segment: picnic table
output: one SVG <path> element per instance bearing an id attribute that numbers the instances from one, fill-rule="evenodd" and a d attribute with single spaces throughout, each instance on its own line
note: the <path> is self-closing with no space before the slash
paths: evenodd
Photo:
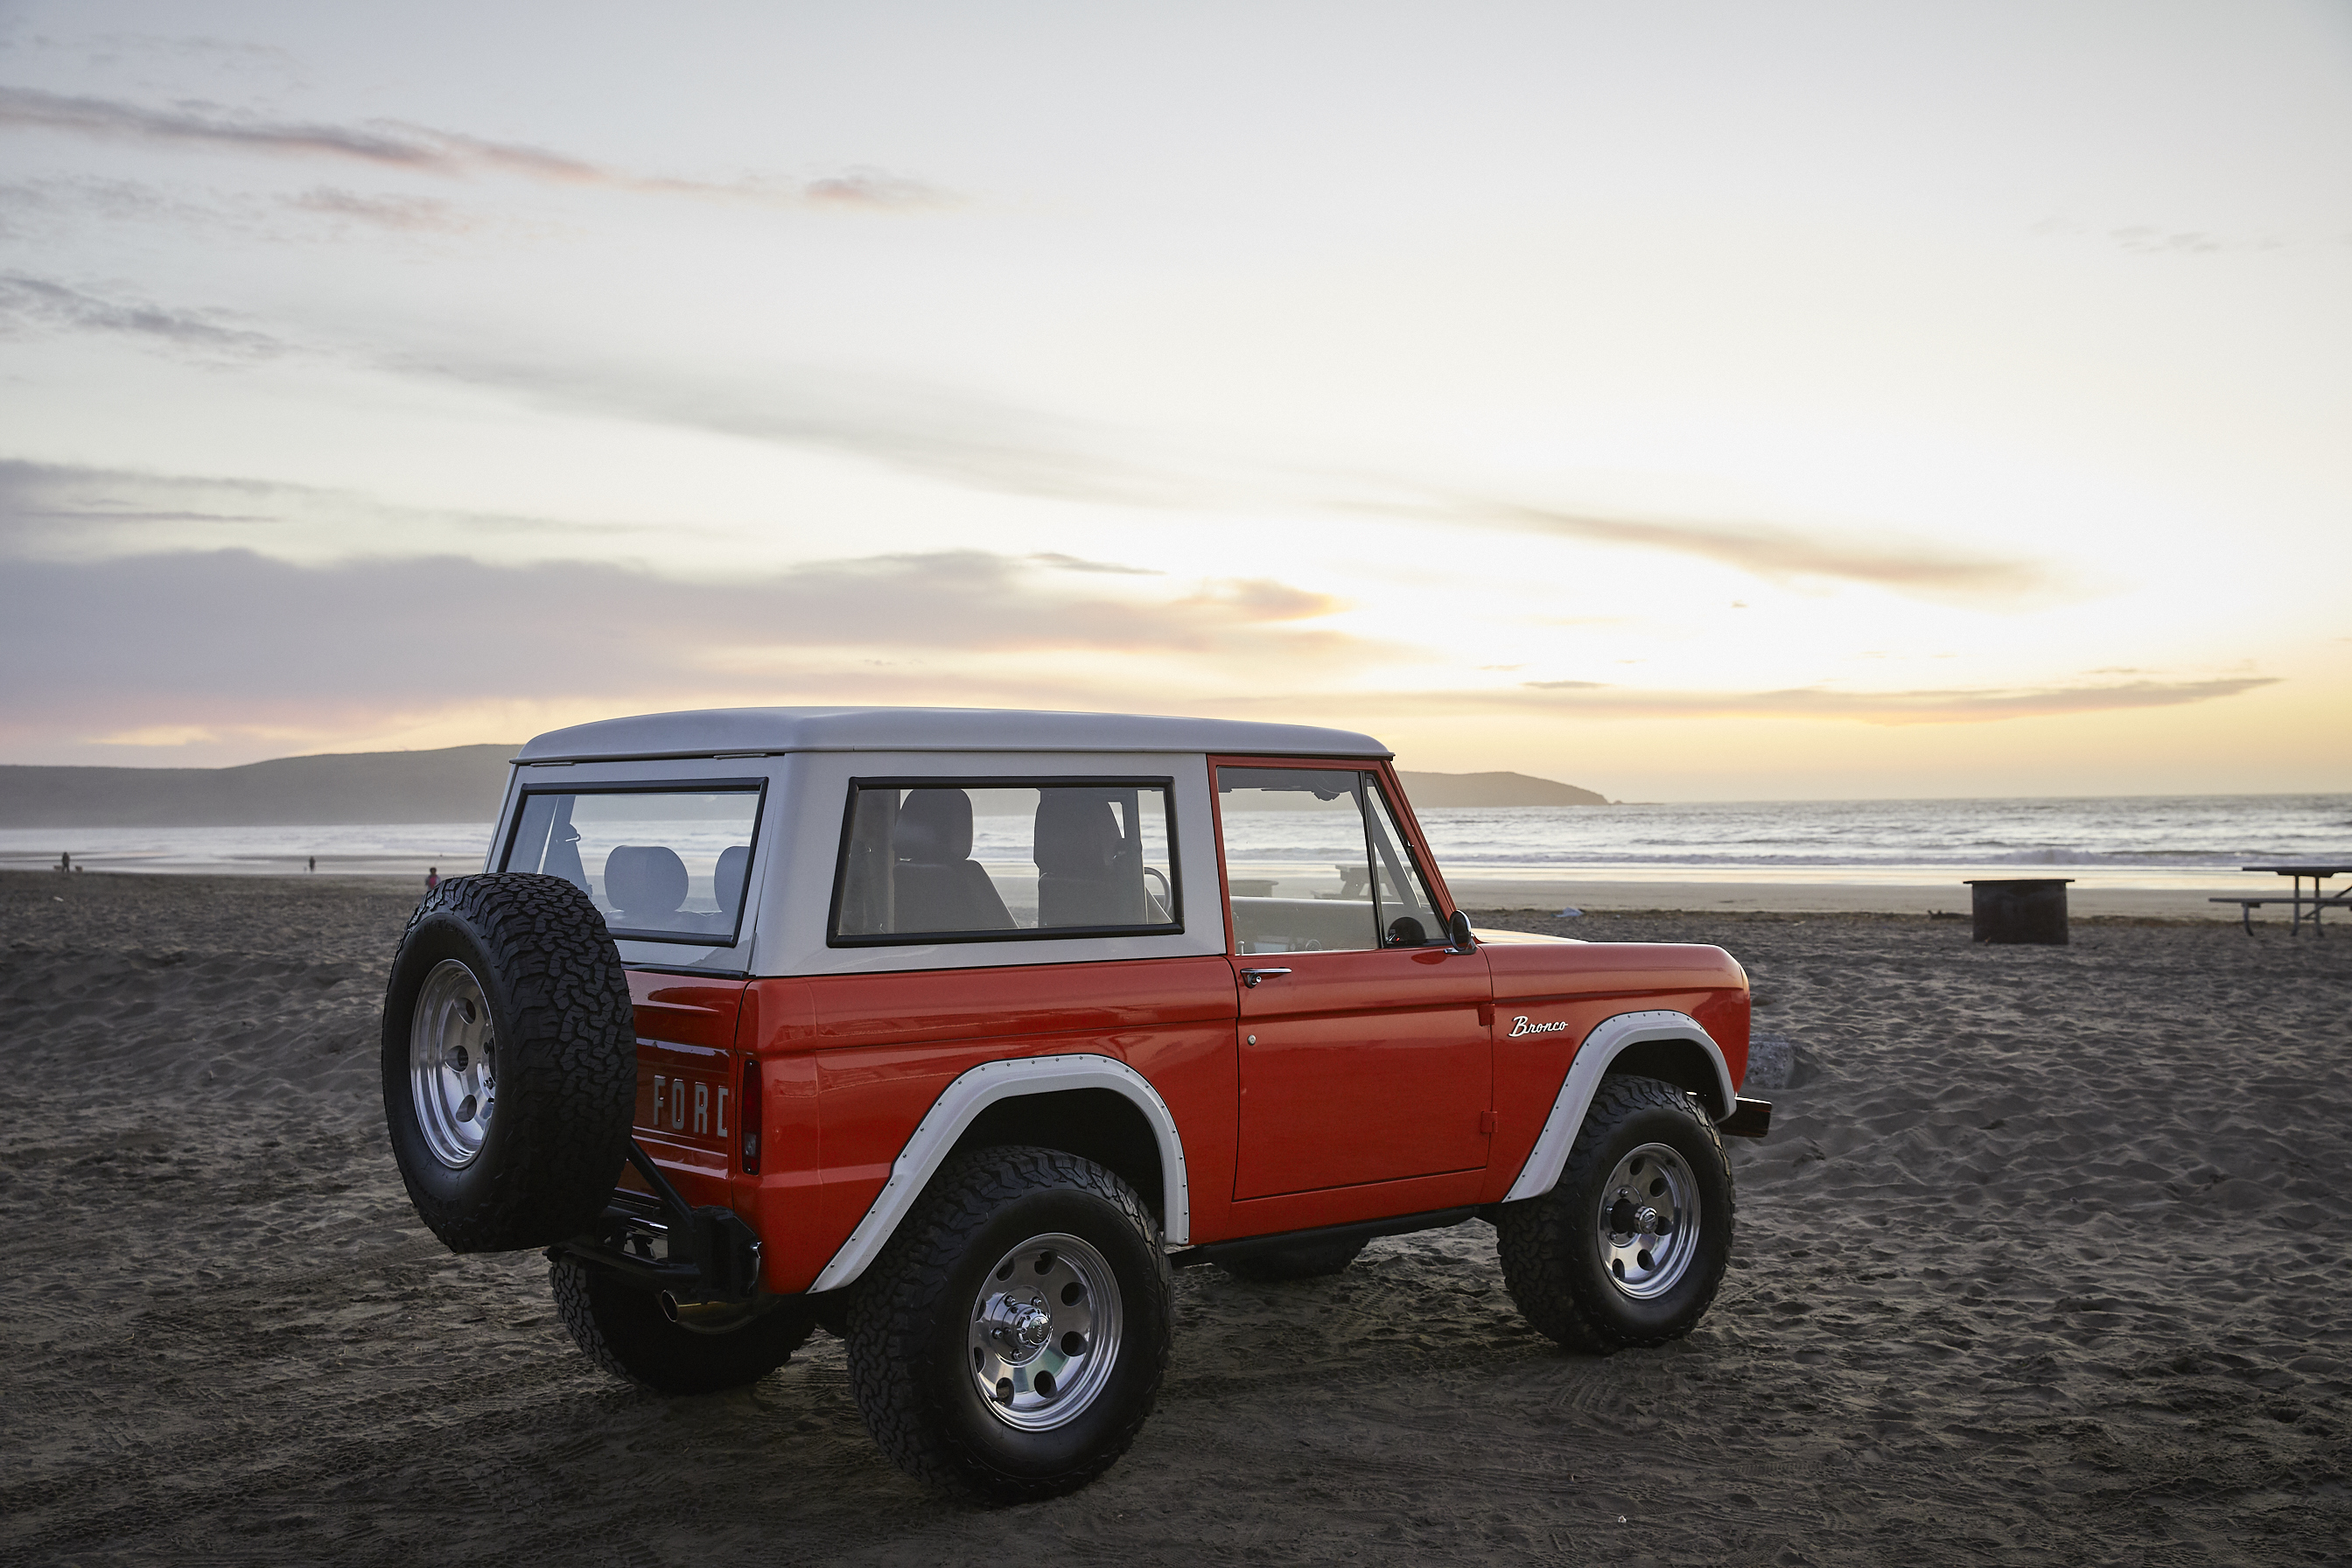
<path id="1" fill-rule="evenodd" d="M 2242 926 L 2251 936 L 2251 910 L 2268 903 L 2290 903 L 2293 915 L 2290 935 L 2298 934 L 2307 908 L 2315 936 L 2324 934 L 2320 919 L 2323 909 L 2352 910 L 2352 882 L 2330 895 L 2324 892 L 2323 884 L 2327 879 L 2352 874 L 2352 862 L 2328 862 L 2325 863 L 2272 864 L 2242 867 L 2244 871 L 2271 873 L 2294 879 L 2289 896 L 2214 897 L 2209 901 L 2235 903 L 2241 907 Z M 2312 880 L 2311 891 L 2305 895 L 2301 885 L 2305 878 Z"/>

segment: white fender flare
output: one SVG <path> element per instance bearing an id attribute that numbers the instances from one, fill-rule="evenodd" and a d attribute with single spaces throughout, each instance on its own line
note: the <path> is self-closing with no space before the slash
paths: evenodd
<path id="1" fill-rule="evenodd" d="M 1531 1198 L 1549 1191 L 1557 1183 L 1608 1065 L 1626 1048 L 1642 1043 L 1664 1040 L 1688 1041 L 1699 1045 L 1711 1061 L 1719 1082 L 1721 1104 L 1727 1107 L 1736 1102 L 1736 1091 L 1720 1047 L 1695 1019 L 1678 1011 L 1656 1010 L 1622 1014 L 1602 1021 L 1589 1033 L 1569 1068 L 1546 1122 L 1517 1180 L 1504 1196 L 1506 1203 Z"/>
<path id="2" fill-rule="evenodd" d="M 1171 1248 L 1189 1243 L 1189 1186 L 1181 1136 L 1165 1101 L 1141 1074 L 1118 1059 L 1092 1053 L 994 1060 L 970 1068 L 944 1089 L 910 1135 L 894 1163 L 890 1177 L 853 1231 L 809 1287 L 811 1293 L 838 1289 L 855 1281 L 877 1257 L 961 1136 L 984 1110 L 1001 1100 L 1078 1089 L 1103 1089 L 1119 1094 L 1138 1109 L 1153 1131 L 1160 1154 L 1163 1183 L 1163 1243 Z"/>

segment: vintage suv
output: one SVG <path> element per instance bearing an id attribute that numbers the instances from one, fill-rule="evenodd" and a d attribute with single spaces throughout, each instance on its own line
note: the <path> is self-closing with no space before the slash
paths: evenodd
<path id="1" fill-rule="evenodd" d="M 1372 1237 L 1481 1220 L 1496 1226 L 1506 1286 L 1537 1329 L 1583 1352 L 1655 1344 L 1689 1331 L 1716 1294 L 1732 1245 L 1733 1186 L 1720 1134 L 1762 1135 L 1770 1108 L 1739 1097 L 1750 1022 L 1746 974 L 1715 946 L 1591 943 L 1474 930 L 1448 894 L 1381 745 L 1363 734 L 1271 723 L 970 710 L 744 709 L 625 718 L 542 734 L 518 757 L 484 873 L 445 881 L 411 919 L 387 987 L 381 1067 L 391 1142 L 418 1213 L 457 1252 L 545 1247 L 559 1311 L 584 1352 L 618 1375 L 667 1393 L 713 1392 L 764 1377 L 821 1326 L 845 1338 L 854 1394 L 875 1440 L 908 1472 L 990 1502 L 1045 1498 L 1086 1484 L 1128 1448 L 1152 1406 L 1171 1344 L 1172 1268 L 1212 1263 L 1257 1281 L 1336 1273 Z"/>

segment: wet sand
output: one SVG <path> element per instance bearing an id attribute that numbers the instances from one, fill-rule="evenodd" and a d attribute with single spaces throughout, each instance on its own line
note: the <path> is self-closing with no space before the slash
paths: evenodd
<path id="1" fill-rule="evenodd" d="M 1963 921 L 1815 912 L 1477 917 L 1593 939 L 1717 940 L 1749 966 L 1778 1110 L 1770 1140 L 1734 1144 L 1741 1235 L 1727 1285 L 1697 1333 L 1667 1350 L 1598 1358 L 1563 1354 L 1518 1321 L 1483 1226 L 1381 1242 L 1335 1280 L 1256 1287 L 1208 1268 L 1179 1274 L 1179 1337 L 1159 1411 L 1125 1462 L 1077 1497 L 992 1513 L 942 1500 L 898 1476 L 866 1438 L 828 1338 L 749 1392 L 678 1401 L 635 1393 L 593 1370 L 555 1323 L 536 1257 L 451 1258 L 407 1209 L 382 1136 L 373 1047 L 383 975 L 413 891 L 361 879 L 76 877 L 0 873 L 0 1203 L 12 1263 L 0 1454 L 0 1560 L 15 1563 L 1355 1562 L 1967 1563 L 2344 1562 L 2352 1531 L 2352 929 L 2319 942 L 2210 921 L 2079 921 L 2068 948 L 1978 948 Z"/>

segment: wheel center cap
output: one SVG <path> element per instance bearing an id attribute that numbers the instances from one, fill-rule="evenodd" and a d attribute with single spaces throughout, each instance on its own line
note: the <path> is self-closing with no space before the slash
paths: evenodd
<path id="1" fill-rule="evenodd" d="M 1033 1348 L 1043 1345 L 1050 1334 L 1051 1316 L 1036 1304 L 1024 1304 L 1016 1308 L 1013 1317 L 1017 1334 L 1023 1345 Z"/>
<path id="2" fill-rule="evenodd" d="M 1039 1303 L 1000 1296 L 992 1305 L 987 1316 L 988 1330 L 1010 1360 L 1020 1363 L 1034 1355 L 1050 1340 L 1054 1323 L 1050 1313 Z"/>

